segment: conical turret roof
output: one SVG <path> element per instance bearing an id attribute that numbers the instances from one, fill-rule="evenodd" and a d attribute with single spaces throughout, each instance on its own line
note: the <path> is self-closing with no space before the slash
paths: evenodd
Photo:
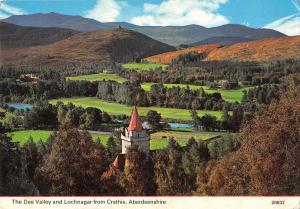
<path id="1" fill-rule="evenodd" d="M 142 131 L 143 129 L 143 127 L 139 117 L 138 112 L 136 106 L 134 106 L 132 111 L 130 123 L 128 129 L 128 131 Z"/>

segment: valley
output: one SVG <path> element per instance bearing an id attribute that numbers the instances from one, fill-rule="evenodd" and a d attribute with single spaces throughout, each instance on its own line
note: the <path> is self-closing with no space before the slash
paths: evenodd
<path id="1" fill-rule="evenodd" d="M 77 106 L 85 108 L 91 107 L 96 108 L 98 108 L 110 114 L 115 115 L 125 115 L 130 116 L 132 107 L 116 103 L 100 100 L 94 97 L 81 97 L 77 98 L 63 98 L 55 100 L 50 100 L 50 103 L 54 105 L 55 104 L 60 101 L 64 103 L 65 104 L 71 103 Z M 146 116 L 147 112 L 150 110 L 154 110 L 160 113 L 162 117 L 162 118 L 166 119 L 183 120 L 187 121 L 191 120 L 190 112 L 189 110 L 169 108 L 157 107 L 139 107 L 139 112 L 142 116 Z M 204 116 L 202 115 L 208 114 L 217 117 L 219 120 L 222 116 L 222 112 L 220 111 L 212 111 L 201 110 L 197 111 L 199 115 Z"/>
<path id="2" fill-rule="evenodd" d="M 222 25 L 207 27 L 194 24 L 184 25 L 186 16 L 179 25 L 155 24 L 170 19 L 161 14 L 163 5 L 181 1 L 165 1 L 161 5 L 157 3 L 145 4 L 144 12 L 154 12 L 160 19 L 156 22 L 154 17 L 149 19 L 149 24 L 141 25 L 125 22 L 105 22 L 77 15 L 66 15 L 53 12 L 15 15 L 1 19 L 0 24 L 0 195 L 51 196 L 170 196 L 276 196 L 297 195 L 300 190 L 296 180 L 300 178 L 300 167 L 295 163 L 299 154 L 300 76 L 300 35 L 289 36 L 273 29 L 257 28 L 226 22 Z M 217 7 L 210 12 L 217 13 L 219 5 L 210 5 L 204 7 Z"/>

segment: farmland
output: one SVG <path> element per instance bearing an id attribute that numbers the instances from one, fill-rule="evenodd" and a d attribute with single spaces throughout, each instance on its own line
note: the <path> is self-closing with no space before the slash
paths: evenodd
<path id="1" fill-rule="evenodd" d="M 226 134 L 223 132 L 206 132 L 194 131 L 191 130 L 187 131 L 163 131 L 155 133 L 151 135 L 150 148 L 151 150 L 162 149 L 167 147 L 170 137 L 173 137 L 181 146 L 185 146 L 190 138 L 193 137 L 197 140 L 205 140 L 215 136 L 222 135 Z M 29 137 L 32 137 L 34 144 L 40 141 L 46 141 L 51 135 L 54 131 L 42 130 L 25 130 L 21 131 L 15 131 L 8 134 L 12 139 L 13 142 L 18 142 L 22 145 L 28 141 Z M 99 138 L 101 143 L 106 147 L 109 136 L 108 135 L 92 134 L 92 138 L 95 142 Z"/>
<path id="2" fill-rule="evenodd" d="M 169 88 L 176 87 L 185 88 L 189 87 L 190 89 L 195 90 L 201 88 L 203 88 L 205 92 L 210 94 L 213 93 L 217 92 L 221 93 L 222 96 L 225 101 L 234 103 L 235 102 L 240 102 L 243 96 L 243 90 L 247 90 L 252 87 L 243 87 L 238 89 L 226 90 L 220 89 L 222 90 L 217 90 L 211 89 L 207 86 L 203 86 L 184 84 L 164 84 L 164 86 Z M 112 80 L 121 83 L 123 83 L 127 81 L 127 79 L 123 78 L 116 74 L 99 73 L 97 74 L 81 75 L 68 77 L 65 79 L 69 80 L 73 80 L 78 81 L 78 80 L 93 81 Z M 154 83 L 144 83 L 140 86 L 146 91 L 150 91 L 151 87 Z M 139 64 L 133 63 L 135 64 L 127 64 L 130 65 L 141 65 L 143 64 Z M 157 65 L 159 64 L 154 64 Z"/>
<path id="3" fill-rule="evenodd" d="M 13 142 L 19 142 L 21 145 L 27 142 L 30 136 L 33 140 L 36 143 L 41 140 L 42 141 L 46 141 L 50 136 L 53 132 L 54 131 L 42 130 L 23 130 L 21 131 L 17 131 L 11 132 L 8 134 L 12 139 Z M 102 144 L 105 145 L 107 144 L 107 141 L 109 137 L 110 136 L 106 135 L 92 134 L 92 136 L 93 140 L 97 140 L 99 138 Z"/>
<path id="4" fill-rule="evenodd" d="M 20 144 L 24 144 L 29 138 L 31 136 L 34 142 L 38 142 L 40 140 L 44 141 L 48 139 L 50 136 L 52 132 L 53 131 L 43 130 L 25 130 L 23 131 L 19 131 L 11 132 L 8 134 L 12 139 L 13 142 L 20 142 Z"/>
<path id="5" fill-rule="evenodd" d="M 94 81 L 111 80 L 121 83 L 128 81 L 126 79 L 121 77 L 116 74 L 100 73 L 97 74 L 81 75 L 68 77 L 65 79 L 69 80 L 73 80 L 76 81 L 80 80 L 91 81 L 91 82 Z"/>
<path id="6" fill-rule="evenodd" d="M 73 103 L 74 105 L 84 107 L 82 108 L 92 107 L 101 109 L 101 110 L 113 115 L 128 115 L 128 117 L 131 113 L 132 107 L 121 104 L 100 100 L 95 97 L 77 97 L 75 98 L 64 98 L 56 100 L 50 100 L 51 105 L 52 104 L 56 104 L 58 102 L 56 101 L 61 101 L 66 104 L 69 103 Z M 166 108 L 160 107 L 139 107 L 139 111 L 140 115 L 145 116 L 149 110 L 154 110 L 160 113 L 163 119 L 164 118 L 180 120 L 191 120 L 191 118 L 190 111 L 185 109 Z M 222 116 L 222 111 L 216 111 L 201 110 L 197 111 L 199 116 L 204 116 L 202 115 L 208 114 L 214 116 L 216 116 L 219 120 Z"/>
<path id="7" fill-rule="evenodd" d="M 207 86 L 190 85 L 186 84 L 164 84 L 165 87 L 169 88 L 176 87 L 185 88 L 189 87 L 190 89 L 195 90 L 201 88 L 207 93 L 211 94 L 217 92 L 219 92 L 222 96 L 222 97 L 225 101 L 234 103 L 235 102 L 240 102 L 242 99 L 243 95 L 243 91 L 247 90 L 252 87 L 244 87 L 237 89 L 230 90 L 226 90 L 220 89 L 222 90 L 217 90 L 211 89 Z M 154 83 L 144 83 L 140 86 L 146 91 L 150 91 L 151 87 Z"/>
<path id="8" fill-rule="evenodd" d="M 123 64 L 122 67 L 127 70 L 131 70 L 144 71 L 150 71 L 160 67 L 165 70 L 168 65 L 157 63 L 125 63 L 127 64 Z"/>
<path id="9" fill-rule="evenodd" d="M 192 137 L 196 140 L 206 140 L 213 137 L 221 135 L 225 135 L 229 133 L 223 132 L 212 132 L 196 131 L 192 130 L 178 131 L 171 131 L 167 130 L 169 131 L 162 131 L 152 134 L 151 133 L 151 137 L 150 146 L 151 150 L 161 149 L 167 147 L 168 143 L 168 139 L 172 137 L 178 142 L 180 146 L 185 146 L 190 138 L 192 138 Z"/>

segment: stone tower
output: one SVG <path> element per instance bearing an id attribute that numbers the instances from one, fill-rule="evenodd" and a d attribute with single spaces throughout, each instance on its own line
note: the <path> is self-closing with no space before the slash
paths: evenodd
<path id="1" fill-rule="evenodd" d="M 122 142 L 122 154 L 125 154 L 130 146 L 134 144 L 138 145 L 138 147 L 142 150 L 146 152 L 149 152 L 150 148 L 150 138 L 146 131 L 144 129 L 140 120 L 136 106 L 134 106 L 132 111 L 130 123 L 127 129 L 126 127 L 124 133 L 123 132 L 121 136 Z"/>

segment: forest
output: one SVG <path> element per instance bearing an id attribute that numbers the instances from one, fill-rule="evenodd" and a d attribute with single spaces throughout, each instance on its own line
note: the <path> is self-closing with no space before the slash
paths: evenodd
<path id="1" fill-rule="evenodd" d="M 137 71 L 138 63 L 129 65 L 125 68 L 120 63 L 104 63 L 100 65 L 71 66 L 62 69 L 58 67 L 48 68 L 0 68 L 0 78 L 0 194 L 5 195 L 165 195 L 295 195 L 300 193 L 300 188 L 296 182 L 300 181 L 300 167 L 298 160 L 300 147 L 299 138 L 299 106 L 299 73 L 300 61 L 295 59 L 274 61 L 265 63 L 220 61 L 203 62 L 204 54 L 190 53 L 177 57 L 169 66 Z M 136 146 L 132 146 L 126 155 L 129 163 L 122 171 L 111 165 L 121 150 L 120 128 L 128 125 L 130 115 L 108 113 L 100 107 L 90 106 L 86 107 L 60 102 L 61 98 L 92 98 L 102 101 L 130 106 L 134 105 L 150 109 L 140 118 L 150 124 L 149 134 L 162 132 L 162 139 L 168 146 L 145 153 Z M 12 139 L 10 133 L 20 130 L 49 130 L 53 131 L 48 139 L 36 142 L 30 137 L 23 145 Z M 189 120 L 175 120 L 175 122 L 191 125 L 189 128 L 173 128 L 168 124 L 175 119 L 162 117 L 162 113 L 151 108 L 168 108 L 174 112 L 181 110 L 188 110 Z M 192 132 L 200 135 L 204 132 L 218 133 L 216 140 L 200 140 L 191 136 L 183 146 L 179 137 L 174 135 L 175 131 L 185 133 Z M 124 81 L 108 80 L 70 80 L 68 76 L 89 75 L 99 73 L 119 76 Z M 227 101 L 222 94 L 222 90 L 238 90 L 245 87 L 241 101 Z M 92 138 L 91 131 L 103 131 L 112 133 L 106 144 Z M 10 103 L 21 103 L 33 105 L 30 109 L 20 110 L 9 106 Z M 209 114 L 200 115 L 199 111 L 217 111 L 221 113 L 221 117 Z M 169 86 L 164 84 L 185 84 L 181 86 Z M 149 90 L 142 87 L 149 83 Z M 53 99 L 59 101 L 55 104 L 51 103 Z M 142 63 L 144 68 L 148 63 Z M 187 85 L 198 86 L 193 88 Z"/>
<path id="2" fill-rule="evenodd" d="M 98 142 L 92 141 L 88 133 L 72 127 L 68 117 L 63 117 L 57 133 L 52 136 L 45 142 L 34 143 L 30 140 L 21 147 L 5 135 L 5 130 L 1 127 L 1 177 L 0 188 L 1 194 L 30 195 L 36 194 L 59 195 L 292 195 L 299 194 L 299 164 L 298 160 L 299 150 L 299 104 L 299 80 L 294 78 L 294 80 L 286 92 L 282 92 L 278 101 L 274 101 L 256 113 L 253 119 L 243 124 L 237 137 L 224 139 L 210 144 L 190 139 L 186 147 L 180 147 L 175 140 L 171 139 L 167 148 L 153 152 L 148 156 L 133 145 L 127 154 L 130 163 L 123 172 L 114 168 L 111 163 L 116 153 L 120 152 L 120 142 L 116 136 L 110 138 L 106 147 Z"/>

